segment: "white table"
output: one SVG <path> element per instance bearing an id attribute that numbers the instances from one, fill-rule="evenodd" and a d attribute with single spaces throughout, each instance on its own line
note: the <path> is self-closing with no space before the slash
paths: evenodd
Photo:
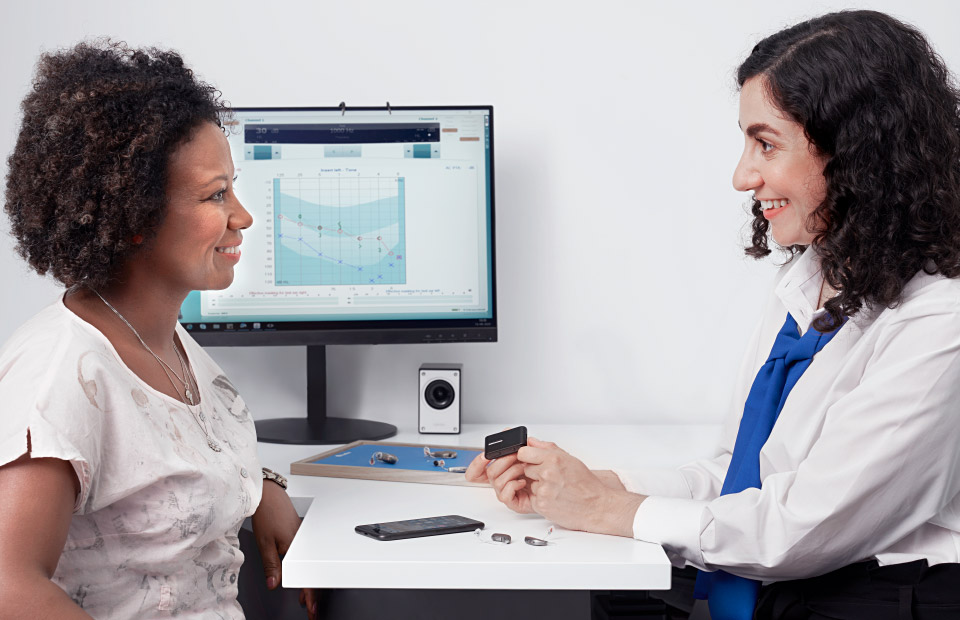
<path id="1" fill-rule="evenodd" d="M 660 546 L 625 538 L 556 529 L 547 547 L 533 547 L 522 542 L 525 535 L 544 537 L 550 524 L 536 515 L 516 515 L 500 504 L 490 488 L 481 488 L 290 475 L 289 493 L 305 521 L 283 561 L 283 586 L 289 588 L 310 587 L 339 588 L 430 589 L 605 590 L 666 589 L 670 586 L 670 564 Z M 529 428 L 530 435 L 555 442 L 596 469 L 678 465 L 698 457 L 712 455 L 720 429 L 714 425 L 613 426 L 609 425 L 541 425 Z M 484 521 L 487 532 L 509 533 L 515 541 L 511 545 L 485 544 L 469 533 L 382 542 L 355 534 L 355 525 L 440 515 L 457 514 Z M 484 436 L 503 429 L 506 425 L 464 425 L 461 435 L 419 435 L 414 428 L 402 429 L 391 441 L 481 448 Z M 294 446 L 260 443 L 259 452 L 262 464 L 288 476 L 290 463 L 329 450 L 334 446 Z"/>

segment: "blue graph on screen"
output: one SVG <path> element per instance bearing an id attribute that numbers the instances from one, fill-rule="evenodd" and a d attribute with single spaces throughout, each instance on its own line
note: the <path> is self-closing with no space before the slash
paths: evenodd
<path id="1" fill-rule="evenodd" d="M 275 178 L 273 184 L 276 259 L 275 282 L 276 286 L 406 284 L 404 177 L 349 177 Z"/>

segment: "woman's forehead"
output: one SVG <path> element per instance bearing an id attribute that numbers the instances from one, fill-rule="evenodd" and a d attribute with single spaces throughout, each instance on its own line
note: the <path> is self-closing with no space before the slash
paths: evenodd
<path id="1" fill-rule="evenodd" d="M 171 179 L 175 177 L 181 181 L 207 182 L 215 177 L 224 176 L 232 176 L 233 164 L 227 140 L 217 125 L 213 123 L 205 123 L 191 132 L 190 138 L 175 149 L 168 160 L 168 175 Z"/>
<path id="2" fill-rule="evenodd" d="M 793 120 L 775 104 L 771 96 L 766 80 L 762 76 L 757 76 L 746 81 L 740 90 L 739 123 L 742 130 L 750 136 L 761 130 L 769 131 L 787 137 L 792 137 L 798 134 L 803 135 L 803 129 L 800 124 Z"/>

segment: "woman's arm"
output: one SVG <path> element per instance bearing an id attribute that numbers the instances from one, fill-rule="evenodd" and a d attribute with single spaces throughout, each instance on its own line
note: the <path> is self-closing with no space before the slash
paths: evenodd
<path id="1" fill-rule="evenodd" d="M 252 524 L 256 541 L 261 554 L 268 589 L 273 590 L 282 584 L 282 566 L 281 557 L 285 555 L 302 521 L 285 490 L 274 481 L 264 480 L 261 501 L 252 518 Z M 317 618 L 317 592 L 310 588 L 303 588 L 300 595 L 300 603 L 307 608 L 309 618 Z"/>
<path id="2" fill-rule="evenodd" d="M 795 471 L 782 471 L 766 476 L 760 489 L 753 488 L 707 502 L 653 498 L 641 508 L 636 525 L 638 538 L 662 544 L 697 567 L 718 568 L 752 579 L 788 580 L 814 576 L 880 554 L 938 516 L 960 493 L 960 418 L 957 413 L 960 396 L 960 314 L 921 307 L 922 316 L 886 325 L 858 382 L 830 406 L 813 446 Z"/>
<path id="3" fill-rule="evenodd" d="M 12 619 L 59 618 L 66 620 L 93 619 L 74 603 L 63 590 L 51 581 L 67 538 L 79 484 L 71 464 L 59 459 L 41 458 L 33 459 L 26 455 L 0 468 L 0 551 L 0 607 L 3 611 L 3 617 Z"/>

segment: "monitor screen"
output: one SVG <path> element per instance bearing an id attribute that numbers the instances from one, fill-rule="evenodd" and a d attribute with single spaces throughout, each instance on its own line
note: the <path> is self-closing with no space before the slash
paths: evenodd
<path id="1" fill-rule="evenodd" d="M 225 290 L 191 292 L 181 308 L 181 323 L 203 344 L 324 344 L 496 340 L 493 207 L 492 107 L 470 107 L 346 109 L 292 109 L 238 108 L 226 123 L 237 176 L 234 190 L 255 221 L 245 233 L 233 284 Z"/>
<path id="2" fill-rule="evenodd" d="M 245 231 L 234 281 L 226 290 L 192 291 L 181 306 L 180 323 L 203 346 L 307 345 L 307 417 L 257 421 L 259 439 L 287 443 L 345 443 L 357 439 L 381 439 L 396 433 L 396 427 L 380 422 L 326 416 L 325 344 L 492 342 L 497 340 L 494 237 L 493 115 L 492 106 L 442 106 L 436 107 L 333 108 L 236 108 L 224 122 L 236 170 L 235 193 L 253 217 L 253 225 Z"/>

